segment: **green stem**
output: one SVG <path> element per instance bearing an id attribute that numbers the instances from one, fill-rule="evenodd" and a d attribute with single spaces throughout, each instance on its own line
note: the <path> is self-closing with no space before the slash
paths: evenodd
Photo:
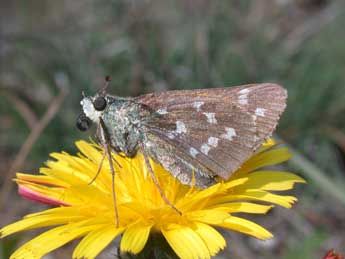
<path id="1" fill-rule="evenodd" d="M 289 162 L 292 166 L 297 168 L 302 171 L 302 173 L 308 177 L 318 185 L 324 191 L 338 200 L 345 205 L 345 193 L 343 188 L 342 188 L 336 183 L 332 181 L 328 178 L 326 173 L 319 168 L 300 153 L 289 146 L 289 150 L 291 151 L 293 155 Z"/>

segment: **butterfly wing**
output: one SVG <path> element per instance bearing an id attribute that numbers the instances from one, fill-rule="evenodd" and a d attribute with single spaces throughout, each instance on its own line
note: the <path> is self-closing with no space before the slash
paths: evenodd
<path id="1" fill-rule="evenodd" d="M 136 98 L 136 102 L 140 103 L 149 108 L 153 112 L 144 123 L 143 128 L 147 150 L 151 157 L 158 162 L 183 183 L 191 184 L 192 176 L 195 172 L 196 186 L 205 187 L 214 182 L 214 176 L 219 176 L 226 180 L 244 161 L 246 161 L 264 141 L 271 136 L 284 109 L 287 95 L 283 88 L 274 84 L 256 84 L 236 87 L 194 90 L 171 91 L 160 93 L 153 93 Z"/>

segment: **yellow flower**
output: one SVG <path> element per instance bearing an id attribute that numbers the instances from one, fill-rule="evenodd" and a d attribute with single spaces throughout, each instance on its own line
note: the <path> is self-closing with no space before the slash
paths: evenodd
<path id="1" fill-rule="evenodd" d="M 152 162 L 154 171 L 167 198 L 182 212 L 182 216 L 164 202 L 148 173 L 141 153 L 132 159 L 115 155 L 113 156 L 121 167 L 114 163 L 116 170 L 116 190 L 120 226 L 116 229 L 112 197 L 111 176 L 108 162 L 105 161 L 99 176 L 91 185 L 87 184 L 95 175 L 102 156 L 98 146 L 80 140 L 76 144 L 81 153 L 75 156 L 64 153 L 54 153 L 50 155 L 57 160 L 47 162 L 47 167 L 41 168 L 41 175 L 17 174 L 16 182 L 19 186 L 19 193 L 30 199 L 49 204 L 57 205 L 57 207 L 29 215 L 19 221 L 4 227 L 0 231 L 2 237 L 21 231 L 36 228 L 54 226 L 54 227 L 26 243 L 11 255 L 11 259 L 33 259 L 40 258 L 51 251 L 75 239 L 83 237 L 73 252 L 73 258 L 95 258 L 109 243 L 122 234 L 120 246 L 121 251 L 137 254 L 142 251 L 151 233 L 161 233 L 177 255 L 183 259 L 207 259 L 216 254 L 227 245 L 225 240 L 215 227 L 223 228 L 244 233 L 260 239 L 267 239 L 273 237 L 269 231 L 253 222 L 237 216 L 236 213 L 247 213 L 264 214 L 274 206 L 253 203 L 257 201 L 266 202 L 289 208 L 297 199 L 292 196 L 274 194 L 269 191 L 284 191 L 293 188 L 295 183 L 305 183 L 303 179 L 289 172 L 262 170 L 258 172 L 259 168 L 280 163 L 289 159 L 290 155 L 286 148 L 273 149 L 275 142 L 269 141 L 252 157 L 237 170 L 228 181 L 222 182 L 203 190 L 187 186 L 181 184 L 159 165 Z"/>

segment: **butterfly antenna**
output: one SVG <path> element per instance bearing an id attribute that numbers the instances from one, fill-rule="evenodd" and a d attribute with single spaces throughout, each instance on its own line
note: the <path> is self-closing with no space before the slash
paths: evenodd
<path id="1" fill-rule="evenodd" d="M 99 95 L 104 96 L 105 96 L 106 92 L 107 89 L 111 81 L 112 80 L 110 76 L 106 76 L 105 79 L 104 85 L 103 86 L 98 92 Z"/>

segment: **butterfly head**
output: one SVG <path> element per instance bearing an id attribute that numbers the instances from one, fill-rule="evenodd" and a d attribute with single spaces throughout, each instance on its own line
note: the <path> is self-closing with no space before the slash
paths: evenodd
<path id="1" fill-rule="evenodd" d="M 108 98 L 104 95 L 99 93 L 94 96 L 85 96 L 83 93 L 83 98 L 80 103 L 82 107 L 82 112 L 79 116 L 77 120 L 77 128 L 82 131 L 85 131 L 89 129 L 89 128 L 92 124 L 92 122 L 97 123 L 99 123 L 99 118 L 102 117 L 103 112 L 106 110 L 108 101 L 107 100 Z"/>
<path id="2" fill-rule="evenodd" d="M 92 122 L 99 123 L 99 120 L 105 110 L 106 110 L 108 101 L 109 98 L 107 97 L 106 90 L 111 80 L 111 76 L 106 76 L 105 79 L 105 83 L 102 89 L 98 91 L 98 93 L 94 96 L 86 96 L 83 91 L 82 94 L 83 98 L 80 103 L 82 107 L 82 112 L 78 117 L 76 125 L 79 130 L 84 131 L 88 130 L 92 123 Z"/>

